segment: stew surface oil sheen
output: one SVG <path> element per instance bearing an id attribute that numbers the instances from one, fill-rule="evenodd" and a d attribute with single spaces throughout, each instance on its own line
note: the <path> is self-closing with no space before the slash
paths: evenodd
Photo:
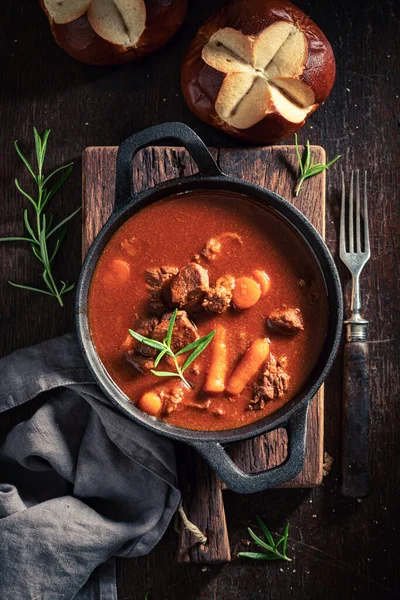
<path id="1" fill-rule="evenodd" d="M 89 295 L 89 327 L 96 350 L 108 374 L 133 403 L 140 405 L 140 400 L 147 391 L 161 392 L 180 385 L 180 399 L 171 410 L 156 415 L 174 426 L 196 430 L 220 430 L 237 428 L 262 418 L 278 409 L 300 390 L 316 363 L 322 349 L 327 330 L 328 308 L 325 285 L 318 264 L 305 244 L 285 222 L 271 211 L 238 194 L 209 190 L 192 192 L 160 200 L 141 210 L 125 222 L 109 241 L 100 258 L 92 279 Z M 219 327 L 224 329 L 226 349 L 227 380 L 254 340 L 269 340 L 270 356 L 239 394 L 207 393 L 204 386 L 211 364 L 215 338 L 185 373 L 192 386 L 189 390 L 176 378 L 160 378 L 148 371 L 140 374 L 126 358 L 134 342 L 127 329 L 137 330 L 141 319 L 149 316 L 149 289 L 146 280 L 146 269 L 168 265 L 181 270 L 195 260 L 208 271 L 210 285 L 222 276 L 251 277 L 255 270 L 264 271 L 269 277 L 269 288 L 252 307 L 239 310 L 231 304 L 225 313 L 219 314 L 203 309 L 186 312 L 202 336 Z M 273 311 L 294 309 L 301 319 L 302 328 L 288 334 L 271 325 L 269 317 Z M 269 376 L 269 388 L 277 392 L 273 398 L 261 403 L 254 400 L 255 385 L 263 381 L 264 368 Z M 221 239 L 220 251 L 208 260 L 200 254 L 210 239 Z M 273 356 L 284 373 L 279 385 L 274 388 L 276 367 L 268 361 Z M 161 370 L 173 370 L 163 365 L 164 358 L 157 368 Z M 171 306 L 165 312 L 174 310 Z"/>

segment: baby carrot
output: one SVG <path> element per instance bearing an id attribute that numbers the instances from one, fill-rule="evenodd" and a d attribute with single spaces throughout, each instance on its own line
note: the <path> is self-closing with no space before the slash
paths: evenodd
<path id="1" fill-rule="evenodd" d="M 229 394 L 240 394 L 250 380 L 252 378 L 257 375 L 257 373 L 268 356 L 269 352 L 269 344 L 266 338 L 259 338 L 254 341 L 246 351 L 239 363 L 234 370 L 229 379 L 226 389 Z"/>
<path id="2" fill-rule="evenodd" d="M 219 324 L 216 328 L 216 332 L 213 340 L 211 364 L 205 383 L 204 388 L 206 392 L 215 393 L 223 392 L 225 388 L 225 384 L 227 368 L 227 357 L 226 334 L 226 329 Z"/>

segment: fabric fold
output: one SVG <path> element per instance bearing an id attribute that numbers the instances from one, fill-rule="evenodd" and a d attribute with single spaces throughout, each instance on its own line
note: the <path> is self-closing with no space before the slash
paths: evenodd
<path id="1" fill-rule="evenodd" d="M 15 353 L 0 361 L 0 412 L 28 402 L 43 392 L 48 392 L 45 403 L 26 421 L 15 426 L 9 433 L 0 450 L 0 598 L 55 600 L 117 600 L 114 556 L 134 557 L 148 553 L 160 540 L 179 504 L 180 496 L 178 488 L 173 448 L 170 441 L 145 429 L 115 409 L 94 382 L 85 364 L 75 334 L 66 335 Z"/>

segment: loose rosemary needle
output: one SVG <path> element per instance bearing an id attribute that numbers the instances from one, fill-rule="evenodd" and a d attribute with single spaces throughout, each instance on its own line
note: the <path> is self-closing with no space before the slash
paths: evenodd
<path id="1" fill-rule="evenodd" d="M 59 167 L 49 174 L 44 176 L 43 170 L 49 134 L 51 130 L 47 130 L 40 136 L 36 128 L 33 128 L 36 155 L 37 173 L 20 149 L 16 140 L 14 144 L 16 151 L 35 182 L 37 189 L 36 198 L 24 190 L 16 178 L 15 185 L 18 190 L 33 206 L 34 220 L 32 221 L 27 208 L 24 210 L 23 217 L 25 228 L 27 232 L 27 236 L 13 236 L 0 238 L 0 242 L 7 242 L 24 241 L 30 243 L 33 253 L 42 265 L 43 270 L 42 275 L 46 288 L 39 288 L 9 281 L 9 284 L 15 287 L 41 293 L 55 297 L 63 307 L 63 296 L 74 288 L 74 284 L 67 281 L 61 281 L 57 284 L 53 274 L 52 266 L 66 232 L 65 224 L 80 211 L 80 207 L 55 226 L 53 222 L 53 215 L 47 215 L 44 211 L 49 202 L 70 176 L 73 168 L 73 163 Z M 49 188 L 49 183 L 57 173 L 62 174 Z M 58 231 L 58 237 L 52 237 Z"/>
<path id="2" fill-rule="evenodd" d="M 313 176 L 327 169 L 339 159 L 341 155 L 336 156 L 335 158 L 326 164 L 320 164 L 318 163 L 314 164 L 311 154 L 310 144 L 309 140 L 306 140 L 304 162 L 301 157 L 298 142 L 298 138 L 296 133 L 295 138 L 296 153 L 299 165 L 299 177 L 297 185 L 295 189 L 295 196 L 297 197 L 303 185 L 304 181 L 308 178 Z"/>

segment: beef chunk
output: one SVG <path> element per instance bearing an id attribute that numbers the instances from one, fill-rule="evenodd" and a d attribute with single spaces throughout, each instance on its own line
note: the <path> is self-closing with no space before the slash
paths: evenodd
<path id="1" fill-rule="evenodd" d="M 282 357 L 277 360 L 270 352 L 270 354 L 260 383 L 254 386 L 253 399 L 250 401 L 249 408 L 259 410 L 264 408 L 266 403 L 271 400 L 282 397 L 286 393 L 288 389 L 290 377 L 285 370 L 287 361 L 286 357 Z"/>
<path id="2" fill-rule="evenodd" d="M 134 339 L 133 344 L 133 349 L 127 351 L 125 354 L 126 359 L 134 366 L 136 370 L 142 373 L 146 372 L 154 367 L 154 358 L 157 352 L 156 350 Z M 153 331 L 158 322 L 156 316 L 151 318 L 146 318 L 138 320 L 135 326 L 134 330 L 142 336 L 152 338 Z"/>
<path id="3" fill-rule="evenodd" d="M 269 328 L 283 334 L 291 335 L 295 334 L 304 329 L 301 314 L 299 309 L 276 309 L 268 316 L 267 323 Z"/>
<path id="4" fill-rule="evenodd" d="M 185 311 L 178 311 L 177 314 L 172 336 L 171 347 L 175 353 L 187 345 L 196 340 L 199 336 L 195 327 L 189 319 Z M 143 373 L 154 368 L 154 361 L 159 351 L 135 340 L 133 348 L 125 353 L 126 358 L 135 368 L 138 372 Z M 165 313 L 160 320 L 156 317 L 139 320 L 135 326 L 134 330 L 141 335 L 162 342 L 166 336 L 170 320 L 172 313 Z"/>
<path id="5" fill-rule="evenodd" d="M 196 327 L 193 324 L 188 317 L 186 312 L 182 310 L 177 312 L 171 343 L 171 350 L 175 353 L 194 341 L 199 338 Z M 166 336 L 170 320 L 172 313 L 165 313 L 162 317 L 159 323 L 154 327 L 152 338 L 162 342 Z"/>
<path id="6" fill-rule="evenodd" d="M 199 255 L 209 261 L 215 260 L 218 255 L 222 250 L 222 246 L 225 242 L 230 241 L 236 242 L 239 244 L 243 244 L 242 239 L 240 235 L 234 232 L 224 232 L 224 233 L 214 238 L 210 238 L 207 242 L 205 246 Z"/>
<path id="7" fill-rule="evenodd" d="M 184 392 L 182 386 L 178 384 L 160 390 L 160 397 L 163 403 L 162 415 L 168 415 L 172 413 L 182 401 L 184 396 Z"/>
<path id="8" fill-rule="evenodd" d="M 220 253 L 222 248 L 221 243 L 217 238 L 210 238 L 207 242 L 205 246 L 201 251 L 200 256 L 208 260 L 215 260 L 216 256 Z"/>
<path id="9" fill-rule="evenodd" d="M 140 373 L 144 373 L 154 368 L 154 358 L 147 357 L 138 352 L 134 351 L 128 351 L 125 355 L 127 361 Z"/>
<path id="10" fill-rule="evenodd" d="M 150 307 L 153 312 L 161 312 L 165 309 L 165 304 L 168 303 L 167 293 L 169 288 L 168 284 L 172 281 L 173 277 L 179 272 L 177 267 L 163 266 L 161 267 L 155 267 L 147 269 L 145 273 L 145 278 L 150 296 Z"/>
<path id="11" fill-rule="evenodd" d="M 138 321 L 135 326 L 135 331 L 141 335 L 145 337 L 152 338 L 154 329 L 159 321 L 155 316 L 150 318 L 145 318 Z M 144 356 L 153 356 L 156 352 L 156 350 L 142 343 L 135 341 L 135 350 Z"/>
<path id="12" fill-rule="evenodd" d="M 203 297 L 209 286 L 209 282 L 208 271 L 198 264 L 196 263 L 189 263 L 188 265 L 179 271 L 172 281 L 170 286 L 172 303 L 180 307 L 184 307 L 188 305 L 193 305 L 199 302 Z"/>
<path id="13" fill-rule="evenodd" d="M 221 314 L 227 311 L 231 303 L 233 290 L 235 285 L 235 279 L 231 276 L 223 276 L 216 281 L 215 285 L 211 286 L 207 292 L 202 304 L 204 308 L 215 313 Z"/>

